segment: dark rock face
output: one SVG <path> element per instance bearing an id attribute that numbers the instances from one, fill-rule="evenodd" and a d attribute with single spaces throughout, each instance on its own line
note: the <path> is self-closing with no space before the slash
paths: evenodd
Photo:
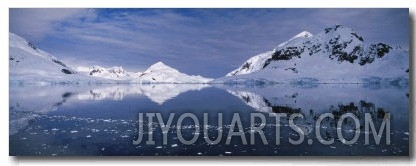
<path id="1" fill-rule="evenodd" d="M 62 72 L 66 74 L 75 74 L 76 72 L 66 69 L 61 69 L 61 73 Z"/>
<path id="2" fill-rule="evenodd" d="M 267 60 L 266 61 L 263 67 L 264 68 L 269 65 L 271 61 L 288 60 L 289 60 L 295 57 L 297 58 L 301 58 L 301 56 L 300 56 L 304 51 L 305 50 L 304 47 L 286 47 L 273 53 L 271 58 Z"/>
<path id="3" fill-rule="evenodd" d="M 354 32 L 352 33 L 351 34 L 359 40 L 362 41 L 364 41 L 362 37 L 358 35 Z"/>
<path id="4" fill-rule="evenodd" d="M 381 58 L 388 53 L 392 48 L 392 47 L 386 44 L 382 43 L 378 43 L 376 44 L 371 44 L 369 48 L 369 50 L 367 54 L 362 54 L 359 64 L 362 65 L 369 64 L 373 62 L 376 58 Z"/>
<path id="5" fill-rule="evenodd" d="M 338 28 L 342 28 L 342 25 L 337 25 L 333 27 L 325 28 L 324 32 L 325 30 L 325 33 L 329 33 L 329 32 L 338 30 Z"/>
<path id="6" fill-rule="evenodd" d="M 64 63 L 58 60 L 54 59 L 52 59 L 53 62 L 58 64 L 64 67 L 67 67 Z"/>
<path id="7" fill-rule="evenodd" d="M 364 39 L 354 31 L 345 28 L 340 25 L 336 25 L 336 26 L 324 29 L 324 40 L 313 40 L 306 38 L 302 46 L 289 46 L 278 49 L 272 54 L 272 57 L 266 60 L 263 66 L 263 68 L 267 67 L 272 61 L 290 60 L 294 58 L 301 58 L 301 54 L 307 50 L 308 55 L 313 56 L 317 54 L 326 54 L 330 59 L 338 62 L 339 63 L 349 62 L 350 63 L 358 63 L 361 65 L 369 64 L 373 62 L 376 58 L 381 58 L 387 54 L 393 48 L 386 44 L 382 43 L 372 44 L 365 48 L 362 43 Z"/>
<path id="8" fill-rule="evenodd" d="M 94 75 L 96 73 L 101 73 L 102 71 L 98 69 L 94 69 L 88 74 L 90 75 Z"/>
<path id="9" fill-rule="evenodd" d="M 249 68 L 251 64 L 246 62 L 243 66 L 242 69 L 249 69 Z"/>
<path id="10" fill-rule="evenodd" d="M 321 48 L 322 44 L 318 44 L 316 45 L 312 45 L 312 46 L 308 48 L 309 52 L 310 57 L 311 56 L 316 53 L 320 52 L 322 49 Z"/>
<path id="11" fill-rule="evenodd" d="M 28 46 L 35 50 L 37 50 L 36 46 L 32 43 L 31 42 L 27 42 Z"/>
<path id="12" fill-rule="evenodd" d="M 375 45 L 371 45 L 376 48 L 377 56 L 378 58 L 382 58 L 385 54 L 389 53 L 390 49 L 392 49 L 392 47 L 386 44 L 382 43 L 378 43 Z"/>
<path id="13" fill-rule="evenodd" d="M 338 36 L 330 40 L 327 46 L 329 54 L 329 58 L 332 60 L 336 60 L 339 62 L 347 61 L 351 63 L 354 63 L 354 60 L 356 60 L 362 51 L 362 47 L 358 46 L 357 45 L 351 53 L 350 51 L 350 53 L 345 50 L 349 44 L 351 44 L 353 40 L 352 39 L 346 42 L 340 42 L 339 40 L 340 36 Z"/>

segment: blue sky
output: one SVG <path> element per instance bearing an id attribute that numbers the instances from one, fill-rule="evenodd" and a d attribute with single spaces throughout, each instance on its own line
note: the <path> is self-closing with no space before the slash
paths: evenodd
<path id="1" fill-rule="evenodd" d="M 320 32 L 326 27 L 339 24 L 352 28 L 364 38 L 366 42 L 383 42 L 409 48 L 409 14 L 407 9 L 61 9 L 11 9 L 9 11 L 9 31 L 17 34 L 33 42 L 40 48 L 51 53 L 73 67 L 98 65 L 106 67 L 121 66 L 130 71 L 142 71 L 155 62 L 161 61 L 187 74 L 198 75 L 215 78 L 223 76 L 240 65 L 249 58 L 260 53 L 271 50 L 279 44 L 300 32 L 305 30 L 315 34 Z"/>

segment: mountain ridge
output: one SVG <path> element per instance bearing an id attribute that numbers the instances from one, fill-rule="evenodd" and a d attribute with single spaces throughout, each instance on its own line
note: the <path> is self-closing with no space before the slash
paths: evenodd
<path id="1" fill-rule="evenodd" d="M 205 78 L 199 75 L 188 75 L 159 61 L 150 66 L 144 72 L 134 72 L 126 71 L 121 65 L 108 68 L 97 66 L 72 68 L 48 53 L 38 48 L 32 43 L 13 33 L 9 32 L 9 55 L 10 77 L 9 82 L 14 83 L 30 82 L 71 83 L 159 83 L 260 83 L 266 82 L 304 84 L 315 83 L 379 83 L 388 82 L 398 84 L 407 84 L 409 77 L 409 64 L 408 59 L 409 51 L 396 46 L 394 47 L 384 43 L 366 43 L 363 37 L 350 28 L 339 25 L 335 25 L 315 34 L 305 31 L 300 32 L 271 50 L 254 56 L 245 61 L 241 66 L 218 79 Z"/>
<path id="2" fill-rule="evenodd" d="M 10 83 L 32 83 L 36 84 L 53 83 L 65 84 L 80 83 L 206 83 L 214 79 L 207 78 L 197 75 L 198 76 L 184 74 L 160 61 L 152 65 L 145 72 L 131 72 L 124 70 L 122 66 L 116 66 L 109 68 L 98 66 L 85 67 L 79 66 L 75 69 L 67 65 L 52 55 L 38 48 L 32 43 L 21 37 L 11 32 L 9 34 L 9 67 L 10 65 L 9 80 Z"/>
<path id="3" fill-rule="evenodd" d="M 279 45 L 273 50 L 251 57 L 238 68 L 228 73 L 225 77 L 216 79 L 214 82 L 220 83 L 229 82 L 244 82 L 248 80 L 280 82 L 296 82 L 300 80 L 309 82 L 322 83 L 364 83 L 369 81 L 379 80 L 379 82 L 387 81 L 408 80 L 408 51 L 401 49 L 396 49 L 387 44 L 381 43 L 374 43 L 366 44 L 363 37 L 351 29 L 340 25 L 337 25 L 332 27 L 326 28 L 321 32 L 315 35 L 309 35 L 306 37 L 295 37 L 303 35 L 296 35 L 287 41 Z"/>

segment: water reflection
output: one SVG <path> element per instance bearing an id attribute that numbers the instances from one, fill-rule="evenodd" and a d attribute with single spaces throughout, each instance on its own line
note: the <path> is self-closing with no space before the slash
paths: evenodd
<path id="1" fill-rule="evenodd" d="M 278 114 L 282 113 L 288 116 L 292 114 L 299 114 L 303 115 L 304 119 L 297 119 L 296 123 L 306 136 L 312 138 L 316 137 L 315 132 L 316 123 L 320 116 L 329 113 L 334 118 L 326 118 L 321 121 L 320 134 L 324 140 L 329 140 L 333 139 L 341 141 L 336 131 L 340 129 L 344 138 L 351 139 L 358 133 L 361 137 L 353 146 L 379 151 L 378 155 L 387 154 L 394 154 L 408 150 L 408 121 L 409 123 L 408 92 L 406 86 L 378 85 L 344 84 L 318 84 L 313 87 L 307 86 L 292 86 L 284 85 L 260 86 L 253 86 L 249 87 L 240 85 L 226 86 L 221 85 L 216 86 L 239 98 L 242 102 L 251 107 L 256 111 L 272 114 Z M 364 144 L 364 134 L 374 134 L 363 129 L 366 124 L 365 114 L 370 115 L 378 133 L 384 122 L 389 121 L 393 126 L 390 134 L 396 145 L 391 146 L 395 151 L 383 146 L 374 147 L 374 145 L 362 146 L 356 144 Z M 353 119 L 344 119 L 341 124 L 338 123 L 341 117 L 347 114 L 351 114 L 358 118 L 358 129 Z M 335 144 L 329 147 L 334 148 L 341 145 Z M 386 139 L 386 132 L 382 138 Z M 402 149 L 395 146 L 405 147 Z M 348 146 L 346 149 L 352 148 Z M 321 154 L 316 152 L 313 154 Z"/>
<path id="2" fill-rule="evenodd" d="M 9 113 L 10 135 L 16 134 L 21 129 L 28 125 L 35 117 L 56 110 L 70 100 L 74 103 L 78 101 L 99 100 L 114 100 L 119 101 L 128 96 L 145 96 L 155 103 L 161 105 L 165 102 L 174 98 L 182 93 L 189 91 L 198 91 L 208 87 L 208 84 L 145 84 L 141 85 L 131 84 L 121 84 L 119 85 L 107 85 L 85 86 L 70 86 L 72 85 L 64 86 L 59 85 L 51 86 L 11 86 L 10 90 Z"/>
<path id="3" fill-rule="evenodd" d="M 258 111 L 266 113 L 307 113 L 311 111 L 319 113 L 325 113 L 330 112 L 331 107 L 338 107 L 341 111 L 348 108 L 353 110 L 360 106 L 360 110 L 364 109 L 368 110 L 374 108 L 376 104 L 379 108 L 386 109 L 397 113 L 398 118 L 407 118 L 408 110 L 408 92 L 406 88 L 393 86 L 393 87 L 378 88 L 374 89 L 362 84 L 321 84 L 313 88 L 301 88 L 283 84 L 266 86 L 256 87 L 248 87 L 217 85 L 216 87 L 222 89 L 239 98 L 242 102 Z"/>
<path id="4" fill-rule="evenodd" d="M 370 88 L 363 85 L 320 85 L 310 86 L 270 85 L 246 87 L 221 85 L 187 84 L 158 84 L 156 85 L 120 85 L 74 86 L 18 87 L 10 87 L 10 155 L 17 155 L 408 155 L 409 115 L 407 88 L 397 87 Z M 378 130 L 387 113 L 391 114 L 391 126 L 392 145 L 364 145 L 362 132 L 359 139 L 354 145 L 344 145 L 338 138 L 337 129 L 342 128 L 343 136 L 348 139 L 353 138 L 357 129 L 352 120 L 347 118 L 340 127 L 337 122 L 340 117 L 348 112 L 359 118 L 360 127 L 364 126 L 364 114 L 369 112 Z M 263 145 L 260 138 L 256 139 L 256 145 L 243 145 L 240 139 L 232 139 L 230 146 L 224 143 L 231 128 L 233 113 L 238 113 L 241 119 L 244 133 L 249 141 L 253 129 L 250 125 L 250 113 L 261 113 L 268 117 L 264 132 L 269 145 Z M 132 144 L 139 134 L 138 126 L 140 113 L 159 113 L 166 122 L 170 113 L 176 113 L 168 134 L 169 145 L 162 145 L 163 132 L 155 117 L 152 123 L 144 118 L 143 124 L 156 126 L 153 130 L 144 129 L 145 138 L 150 132 L 155 136 L 156 145 Z M 189 119 L 184 121 L 181 128 L 184 136 L 188 140 L 198 133 L 195 128 L 199 127 L 202 134 L 205 127 L 210 135 L 202 136 L 192 145 L 185 145 L 180 142 L 177 135 L 177 117 L 184 113 L 193 113 L 201 124 L 193 124 Z M 328 140 L 334 139 L 335 143 L 328 146 L 317 143 L 309 145 L 307 139 L 316 140 L 315 125 L 319 116 L 329 112 L 335 117 L 322 119 L 320 132 L 323 139 Z M 287 138 L 298 139 L 299 134 L 288 126 L 288 117 L 294 114 L 300 114 L 304 116 L 294 121 L 305 135 L 305 143 L 295 146 L 290 144 Z M 206 136 L 212 140 L 218 137 L 218 131 L 223 131 L 223 140 L 217 145 L 210 145 L 204 140 Z M 275 146 L 276 126 L 281 126 L 281 145 Z M 273 116 L 281 113 L 288 115 L 279 124 L 275 124 Z M 203 113 L 208 113 L 209 124 L 202 127 Z M 220 112 L 224 123 L 219 123 Z"/>
<path id="5" fill-rule="evenodd" d="M 174 98 L 182 93 L 189 91 L 198 91 L 211 86 L 207 84 L 144 84 L 142 85 L 121 85 L 105 87 L 97 88 L 92 89 L 87 92 L 82 92 L 84 93 L 77 94 L 77 99 L 82 100 L 102 100 L 106 99 L 119 100 L 123 100 L 124 97 L 128 95 L 143 95 L 147 97 L 152 101 L 160 105 L 169 100 Z"/>

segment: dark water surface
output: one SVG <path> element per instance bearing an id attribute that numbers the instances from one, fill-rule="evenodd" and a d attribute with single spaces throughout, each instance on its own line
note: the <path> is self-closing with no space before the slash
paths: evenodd
<path id="1" fill-rule="evenodd" d="M 311 86 L 275 85 L 255 87 L 237 86 L 186 84 L 159 84 L 155 85 L 106 85 L 84 86 L 79 85 L 31 86 L 22 86 L 10 85 L 10 155 L 17 156 L 48 155 L 74 155 L 78 156 L 91 155 L 144 155 L 148 156 L 161 155 L 209 155 L 213 156 L 224 155 L 272 155 L 283 156 L 292 155 L 296 156 L 303 155 L 409 155 L 409 102 L 408 87 L 347 84 L 322 84 Z M 384 130 L 379 144 L 377 145 L 371 132 L 365 132 L 365 116 L 367 112 L 378 131 L 385 120 L 390 123 L 390 133 Z M 335 140 L 329 145 L 322 145 L 317 138 L 315 124 L 319 117 L 326 113 L 331 113 L 335 117 L 322 119 L 320 130 L 320 134 L 324 140 Z M 178 118 L 186 113 L 195 116 L 200 124 L 196 124 L 189 116 L 182 121 L 180 131 L 185 141 L 197 137 L 196 141 L 189 145 L 183 144 L 178 135 Z M 174 112 L 172 122 L 167 133 L 167 145 L 163 144 L 163 132 L 155 114 L 160 114 L 166 124 L 170 115 Z M 298 146 L 288 141 L 300 139 L 300 132 L 290 127 L 288 120 L 291 115 L 300 115 L 304 117 L 295 119 L 295 123 L 304 135 L 304 139 Z M 227 144 L 229 133 L 238 131 L 238 126 L 231 126 L 236 113 L 241 122 L 247 146 L 241 136 L 232 136 Z M 251 123 L 252 115 L 264 115 L 266 122 L 263 129 L 266 146 L 254 128 L 262 125 L 258 117 Z M 350 145 L 344 144 L 337 133 L 338 128 L 346 140 L 352 140 L 357 133 L 359 139 Z M 356 127 L 353 118 L 346 118 L 339 127 L 338 120 L 345 114 L 353 115 L 358 118 L 359 126 Z M 208 143 L 205 138 L 216 139 L 222 131 L 221 141 L 217 144 Z M 150 133 L 156 144 L 152 145 L 146 144 Z M 143 140 L 138 144 L 133 143 L 139 135 L 143 133 Z M 287 115 L 279 119 L 281 123 L 276 123 L 276 115 Z M 369 145 L 365 144 L 365 134 L 369 134 Z M 146 115 L 155 115 L 151 124 Z M 386 143 L 386 134 L 390 134 L 390 145 Z M 203 125 L 205 112 L 207 119 L 207 125 Z M 139 133 L 140 124 L 143 124 L 143 132 Z M 281 129 L 276 137 L 276 128 Z M 209 135 L 204 134 L 204 127 Z M 276 138 L 281 142 L 276 145 Z M 254 132 L 254 140 L 250 136 Z M 149 123 L 154 129 L 149 128 Z"/>

